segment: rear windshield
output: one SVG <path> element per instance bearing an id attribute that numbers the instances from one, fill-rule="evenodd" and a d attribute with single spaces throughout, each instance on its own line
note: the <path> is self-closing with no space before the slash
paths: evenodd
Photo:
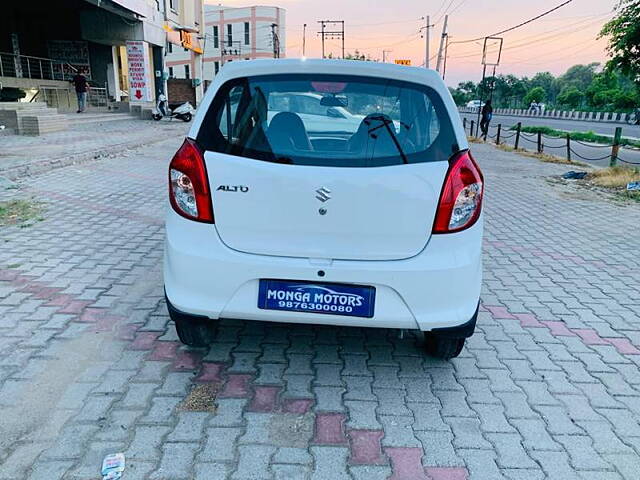
<path id="1" fill-rule="evenodd" d="M 441 98 L 433 89 L 417 84 L 390 79 L 354 76 L 296 74 L 292 75 L 268 75 L 235 79 L 224 84 L 218 91 L 208 111 L 198 134 L 197 141 L 205 150 L 284 164 L 343 167 L 372 167 L 446 160 L 458 149 L 450 118 Z"/>

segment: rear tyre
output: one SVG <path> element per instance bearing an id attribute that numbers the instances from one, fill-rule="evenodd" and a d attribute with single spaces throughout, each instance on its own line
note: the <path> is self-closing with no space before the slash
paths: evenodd
<path id="1" fill-rule="evenodd" d="M 191 121 L 192 117 L 191 113 L 186 113 L 182 115 L 181 118 L 184 122 L 188 122 L 187 123 Z"/>
<path id="2" fill-rule="evenodd" d="M 457 357 L 461 352 L 465 343 L 465 338 L 449 338 L 430 333 L 426 333 L 425 336 L 425 344 L 424 344 L 426 352 L 431 356 L 446 360 Z"/>
<path id="3" fill-rule="evenodd" d="M 213 342 L 215 335 L 214 321 L 205 317 L 195 316 L 187 314 L 178 310 L 171 304 L 166 296 L 166 303 L 170 318 L 174 321 L 179 340 L 186 345 L 193 347 L 207 347 Z"/>
<path id="4" fill-rule="evenodd" d="M 152 116 L 153 120 L 158 121 L 162 119 L 162 115 L 158 114 L 152 114 Z"/>
<path id="5" fill-rule="evenodd" d="M 181 342 L 192 347 L 208 347 L 213 342 L 215 334 L 215 328 L 207 322 L 203 321 L 180 318 L 181 319 L 174 319 L 177 334 Z"/>

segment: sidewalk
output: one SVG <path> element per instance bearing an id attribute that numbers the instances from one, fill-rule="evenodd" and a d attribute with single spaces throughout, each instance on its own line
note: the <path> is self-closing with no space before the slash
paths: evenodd
<path id="1" fill-rule="evenodd" d="M 155 143 L 173 136 L 184 136 L 191 125 L 176 121 L 165 121 L 157 122 L 125 119 L 120 121 L 110 121 L 72 125 L 69 130 L 34 137 L 26 136 L 0 136 L 0 176 L 12 180 L 72 164 L 85 162 L 96 158 L 120 153 L 127 150 Z"/>

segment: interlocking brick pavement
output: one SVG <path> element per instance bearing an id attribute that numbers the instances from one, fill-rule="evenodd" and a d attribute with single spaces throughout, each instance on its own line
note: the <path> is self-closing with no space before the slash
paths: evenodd
<path id="1" fill-rule="evenodd" d="M 637 479 L 640 463 L 640 341 L 639 208 L 565 186 L 549 184 L 545 178 L 567 169 L 474 144 L 487 183 L 484 287 L 477 331 L 458 358 L 446 363 L 423 356 L 418 337 L 385 330 L 223 321 L 211 349 L 188 349 L 179 343 L 164 304 L 161 271 L 166 162 L 181 141 L 177 136 L 124 155 L 60 169 L 21 181 L 18 189 L 0 191 L 0 199 L 33 197 L 45 203 L 44 220 L 27 228 L 4 227 L 0 235 L 0 479 L 95 479 L 104 454 L 122 450 L 127 456 L 126 479 L 392 479 L 396 480 L 533 479 Z M 214 409 L 192 412 L 184 401 L 198 385 L 217 393 Z"/>

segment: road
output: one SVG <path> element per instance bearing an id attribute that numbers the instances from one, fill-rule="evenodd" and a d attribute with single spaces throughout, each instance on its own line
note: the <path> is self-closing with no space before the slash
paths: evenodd
<path id="1" fill-rule="evenodd" d="M 568 128 L 571 124 L 575 129 L 586 128 L 592 128 L 602 125 L 597 133 L 610 134 L 616 128 L 610 124 L 600 124 L 593 122 L 583 122 L 565 121 L 540 118 L 533 119 L 517 117 L 494 116 L 490 128 L 490 134 L 492 138 L 488 138 L 489 143 L 496 141 L 497 125 L 502 123 L 501 142 L 515 147 L 515 139 L 514 132 L 508 129 L 518 121 L 522 121 L 523 125 L 544 125 L 560 129 L 556 124 L 564 122 L 564 128 Z M 596 144 L 572 141 L 571 146 L 572 151 L 571 155 L 573 161 L 580 162 L 599 168 L 607 167 L 610 163 L 611 147 Z M 559 138 L 554 138 L 543 136 L 543 152 L 560 157 L 567 158 L 566 140 Z M 617 164 L 632 166 L 640 165 L 640 150 L 622 147 L 617 156 L 621 159 Z M 537 151 L 537 134 L 531 134 L 523 133 L 520 140 L 519 148 L 533 151 Z M 467 118 L 467 132 L 469 133 L 471 120 L 477 121 L 477 117 L 470 114 L 461 114 L 461 118 Z M 628 127 L 637 130 L 640 136 L 640 127 Z M 627 132 L 626 127 L 624 127 L 623 133 Z"/>
<path id="2" fill-rule="evenodd" d="M 516 116 L 494 115 L 491 123 L 496 125 L 500 123 L 504 125 L 511 126 L 521 122 L 523 126 L 546 126 L 559 130 L 587 132 L 592 131 L 598 134 L 609 135 L 613 137 L 616 127 L 622 127 L 624 137 L 640 138 L 640 125 L 632 126 L 624 124 L 597 122 L 593 122 L 574 120 L 564 120 L 541 117 L 522 117 Z M 461 118 L 467 118 L 468 122 L 472 120 L 477 123 L 477 114 L 461 113 Z"/>
<path id="3" fill-rule="evenodd" d="M 22 179 L 17 188 L 0 190 L 0 200 L 33 199 L 43 202 L 42 220 L 26 227 L 0 227 L 0 480 L 95 479 L 105 453 L 125 452 L 127 480 L 299 479 L 486 480 L 503 479 L 636 480 L 640 469 L 640 242 L 640 205 L 609 201 L 595 193 L 545 181 L 567 169 L 479 144 L 472 147 L 486 178 L 485 276 L 477 331 L 458 358 L 448 363 L 424 357 L 417 337 L 381 329 L 333 328 L 237 321 L 220 321 L 215 343 L 208 349 L 188 349 L 179 344 L 165 307 L 161 274 L 167 163 L 182 139 L 175 134 L 151 146 Z"/>

